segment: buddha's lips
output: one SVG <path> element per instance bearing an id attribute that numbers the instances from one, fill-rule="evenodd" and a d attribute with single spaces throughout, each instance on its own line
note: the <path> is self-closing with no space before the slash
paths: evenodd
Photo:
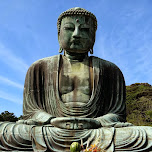
<path id="1" fill-rule="evenodd" d="M 81 40 L 72 40 L 71 43 L 78 44 L 82 43 L 79 41 Z"/>

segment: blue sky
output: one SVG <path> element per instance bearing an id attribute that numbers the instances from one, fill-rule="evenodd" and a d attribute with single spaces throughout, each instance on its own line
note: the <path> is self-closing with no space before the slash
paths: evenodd
<path id="1" fill-rule="evenodd" d="M 126 81 L 126 85 L 128 85 L 139 82 L 140 83 L 148 83 L 152 85 L 152 18 L 152 0 L 57 0 L 0 0 L 0 78 L 0 113 L 7 110 L 7 111 L 12 112 L 17 116 L 22 115 L 23 89 L 25 76 L 28 68 L 33 62 L 41 58 L 58 54 L 59 44 L 58 46 L 57 29 L 56 25 L 58 16 L 64 11 L 72 7 L 81 7 L 90 11 L 96 15 L 98 22 L 98 29 L 96 35 L 96 42 L 94 48 L 94 55 L 115 63 L 120 68 L 124 75 Z"/>

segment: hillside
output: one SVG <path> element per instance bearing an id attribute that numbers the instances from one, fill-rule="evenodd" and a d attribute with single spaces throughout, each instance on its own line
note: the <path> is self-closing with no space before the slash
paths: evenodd
<path id="1" fill-rule="evenodd" d="M 135 125 L 136 125 L 143 126 L 141 125 L 148 126 L 152 126 L 152 86 L 150 84 L 146 83 L 136 83 L 126 87 L 126 97 L 127 115 L 127 121 L 133 123 Z"/>

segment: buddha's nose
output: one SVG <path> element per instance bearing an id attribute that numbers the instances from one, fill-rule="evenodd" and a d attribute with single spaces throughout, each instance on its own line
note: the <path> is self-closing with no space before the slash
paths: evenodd
<path id="1" fill-rule="evenodd" d="M 77 26 L 74 31 L 72 36 L 75 38 L 80 38 L 80 30 Z"/>

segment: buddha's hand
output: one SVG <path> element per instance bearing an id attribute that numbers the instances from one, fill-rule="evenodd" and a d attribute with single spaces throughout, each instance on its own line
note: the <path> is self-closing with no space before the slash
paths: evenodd
<path id="1" fill-rule="evenodd" d="M 57 117 L 59 118 L 55 118 L 51 120 L 51 125 L 52 125 L 58 128 L 73 130 L 91 129 L 96 129 L 100 127 L 101 127 L 101 126 L 100 122 L 92 118 L 85 118 L 69 117 Z"/>
<path id="2" fill-rule="evenodd" d="M 44 124 L 45 123 L 37 120 L 30 119 L 26 119 L 28 120 L 19 120 L 15 123 L 20 124 L 33 125 L 35 125 L 40 126 Z"/>

